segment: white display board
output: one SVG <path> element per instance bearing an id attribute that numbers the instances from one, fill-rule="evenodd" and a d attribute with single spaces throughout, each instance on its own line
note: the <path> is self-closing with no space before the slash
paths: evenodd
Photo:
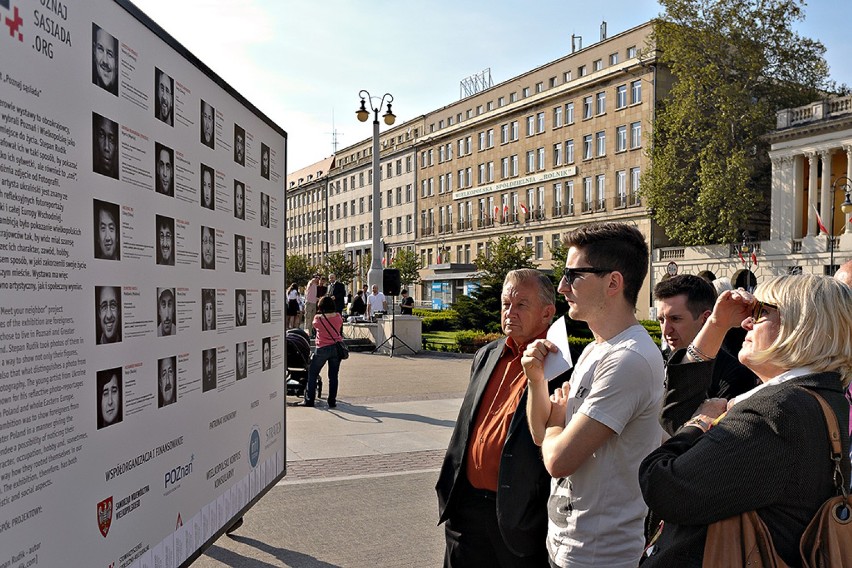
<path id="1" fill-rule="evenodd" d="M 285 473 L 283 243 L 286 134 L 128 2 L 105 1 L 0 0 L 0 567 L 79 566 L 170 568 L 188 564 Z"/>

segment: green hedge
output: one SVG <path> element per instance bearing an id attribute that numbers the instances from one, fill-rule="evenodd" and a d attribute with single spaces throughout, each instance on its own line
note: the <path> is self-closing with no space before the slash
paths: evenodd
<path id="1" fill-rule="evenodd" d="M 422 318 L 422 332 L 445 331 L 452 331 L 457 329 L 456 316 L 456 312 L 452 310 L 437 311 L 421 310 L 416 310 L 412 313 Z"/>

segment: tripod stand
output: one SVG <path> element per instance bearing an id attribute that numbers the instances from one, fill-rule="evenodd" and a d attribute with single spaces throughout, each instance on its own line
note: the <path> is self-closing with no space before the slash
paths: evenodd
<path id="1" fill-rule="evenodd" d="M 391 335 L 383 342 L 374 349 L 373 353 L 377 352 L 384 346 L 393 340 L 396 340 L 389 345 L 390 354 L 389 352 L 390 357 L 393 357 L 394 352 L 398 347 L 397 342 L 401 343 L 406 348 L 413 354 L 417 353 L 400 338 L 395 333 L 395 300 L 396 296 L 391 296 L 392 303 L 391 314 Z"/>

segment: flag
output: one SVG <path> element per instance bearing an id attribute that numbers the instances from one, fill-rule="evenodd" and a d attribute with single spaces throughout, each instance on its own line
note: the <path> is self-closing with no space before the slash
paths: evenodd
<path id="1" fill-rule="evenodd" d="M 520 203 L 520 207 L 525 217 L 528 216 L 529 212 L 527 207 L 524 203 Z"/>
<path id="2" fill-rule="evenodd" d="M 505 204 L 503 208 L 503 214 L 504 220 L 507 220 L 509 216 L 509 209 L 508 204 Z"/>
<path id="3" fill-rule="evenodd" d="M 382 266 L 386 266 L 386 259 L 384 256 L 382 259 Z"/>
<path id="4" fill-rule="evenodd" d="M 745 266 L 746 262 L 739 248 L 737 253 L 740 260 Z"/>
<path id="5" fill-rule="evenodd" d="M 499 207 L 495 205 L 494 208 L 494 210 L 493 217 L 496 218 L 499 216 Z"/>
<path id="6" fill-rule="evenodd" d="M 829 232 L 825 227 L 823 223 L 820 215 L 815 206 L 812 205 L 813 208 L 815 213 L 818 226 L 821 232 L 827 235 L 829 234 Z"/>
<path id="7" fill-rule="evenodd" d="M 755 267 L 757 267 L 758 263 L 758 260 L 755 253 L 753 252 L 752 251 L 751 258 L 752 262 Z"/>

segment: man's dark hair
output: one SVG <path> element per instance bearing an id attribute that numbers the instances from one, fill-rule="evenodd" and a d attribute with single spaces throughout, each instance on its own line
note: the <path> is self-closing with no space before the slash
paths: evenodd
<path id="1" fill-rule="evenodd" d="M 675 276 L 667 280 L 659 282 L 654 288 L 654 300 L 663 300 L 682 295 L 686 295 L 686 305 L 693 318 L 697 319 L 705 310 L 712 310 L 716 300 L 715 288 L 704 279 L 694 275 L 684 274 Z"/>
<path id="2" fill-rule="evenodd" d="M 595 223 L 578 228 L 566 234 L 563 241 L 566 248 L 575 247 L 582 250 L 591 266 L 616 271 L 622 274 L 624 281 L 624 296 L 635 309 L 643 281 L 648 269 L 649 249 L 644 236 L 636 227 L 621 223 L 609 222 L 607 223 Z"/>

